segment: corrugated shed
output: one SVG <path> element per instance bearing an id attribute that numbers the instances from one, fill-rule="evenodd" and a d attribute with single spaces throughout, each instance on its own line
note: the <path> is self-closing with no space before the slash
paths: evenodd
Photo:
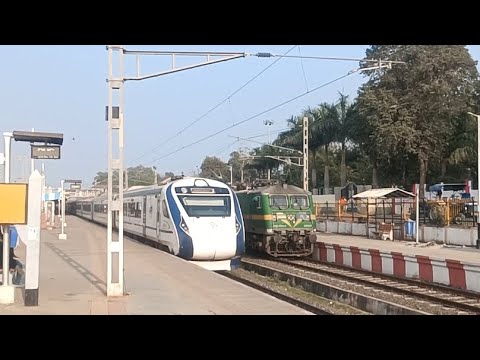
<path id="1" fill-rule="evenodd" d="M 374 189 L 368 190 L 358 194 L 357 194 L 352 197 L 358 199 L 375 198 L 415 198 L 415 194 L 406 191 L 398 188 L 382 188 L 378 189 Z"/>

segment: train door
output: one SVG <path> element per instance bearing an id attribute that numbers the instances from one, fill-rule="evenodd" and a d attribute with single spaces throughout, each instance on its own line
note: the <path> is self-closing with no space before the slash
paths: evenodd
<path id="1" fill-rule="evenodd" d="M 143 235 L 146 239 L 147 235 L 146 231 L 147 227 L 147 222 L 146 218 L 147 210 L 147 198 L 145 195 L 143 198 L 143 214 L 142 218 L 143 230 Z"/>

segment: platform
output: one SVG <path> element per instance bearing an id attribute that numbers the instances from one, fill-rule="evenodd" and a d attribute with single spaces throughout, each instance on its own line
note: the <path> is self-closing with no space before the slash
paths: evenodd
<path id="1" fill-rule="evenodd" d="M 362 236 L 318 232 L 314 258 L 343 265 L 396 276 L 412 278 L 443 284 L 457 288 L 469 290 L 480 293 L 480 251 L 474 248 L 446 246 L 432 243 L 415 243 L 415 241 L 397 241 L 370 239 Z"/>
<path id="2" fill-rule="evenodd" d="M 0 305 L 0 314 L 73 314 L 77 315 L 136 314 L 178 315 L 183 314 L 197 315 L 210 314 L 233 315 L 308 314 L 310 313 L 213 272 L 209 271 L 162 251 L 124 237 L 125 285 L 126 291 L 129 295 L 118 298 L 107 298 L 106 293 L 106 228 L 72 216 L 67 216 L 66 221 L 68 225 L 65 231 L 68 236 L 67 240 L 58 240 L 59 229 L 42 230 L 40 258 L 39 307 L 24 307 L 23 288 L 16 288 L 16 304 Z M 16 255 L 25 261 L 25 249 L 23 244 L 16 249 Z"/>

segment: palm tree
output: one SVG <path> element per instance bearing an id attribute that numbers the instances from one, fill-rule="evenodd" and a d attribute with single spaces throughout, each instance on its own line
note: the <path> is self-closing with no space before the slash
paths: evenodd
<path id="1" fill-rule="evenodd" d="M 352 106 L 352 105 L 348 103 L 348 96 L 339 92 L 339 98 L 337 104 L 331 104 L 323 103 L 318 106 L 323 109 L 322 114 L 324 118 L 323 124 L 328 128 L 327 134 L 330 136 L 330 142 L 339 142 L 341 145 L 341 154 L 340 177 L 340 186 L 343 187 L 346 183 L 346 145 L 349 135 L 349 129 L 351 124 L 352 118 L 348 115 Z"/>
<path id="2" fill-rule="evenodd" d="M 274 144 L 302 151 L 303 145 L 303 117 L 309 117 L 309 150 L 313 155 L 314 159 L 314 163 L 318 163 L 317 158 L 319 154 L 318 150 L 324 146 L 326 157 L 324 176 L 324 186 L 328 194 L 329 184 L 329 169 L 328 162 L 329 147 L 335 138 L 335 131 L 329 120 L 326 106 L 321 105 L 313 109 L 309 107 L 303 111 L 301 115 L 292 117 L 286 120 L 290 129 L 280 134 Z M 311 172 L 315 172 L 314 167 Z"/>

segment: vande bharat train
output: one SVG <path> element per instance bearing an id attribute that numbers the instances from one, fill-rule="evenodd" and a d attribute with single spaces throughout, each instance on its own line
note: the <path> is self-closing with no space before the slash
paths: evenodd
<path id="1" fill-rule="evenodd" d="M 171 253 L 212 271 L 229 270 L 239 265 L 241 256 L 245 253 L 245 234 L 243 218 L 236 194 L 230 187 L 220 181 L 194 177 L 174 177 L 169 181 L 160 185 L 133 188 L 124 192 L 123 209 L 125 234 L 140 237 L 162 245 Z M 95 198 L 70 198 L 66 204 L 68 212 L 100 224 L 107 225 L 107 197 L 103 195 Z M 118 230 L 118 215 L 114 213 L 113 226 Z"/>

